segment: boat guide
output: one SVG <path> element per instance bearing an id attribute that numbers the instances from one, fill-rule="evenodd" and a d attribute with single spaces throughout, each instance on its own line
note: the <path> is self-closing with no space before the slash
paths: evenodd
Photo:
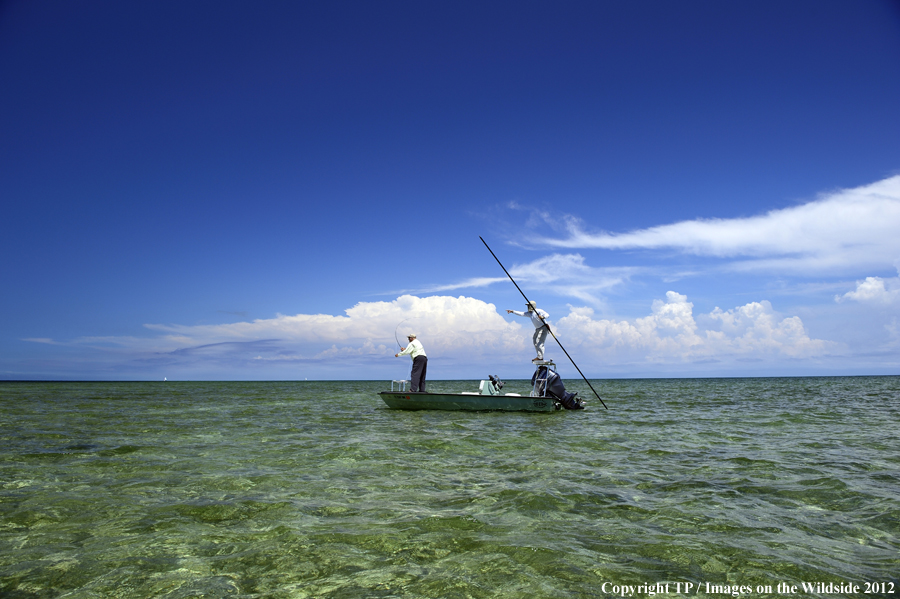
<path id="1" fill-rule="evenodd" d="M 527 411 L 550 412 L 564 408 L 570 410 L 585 409 L 584 401 L 575 394 L 566 391 L 561 379 L 555 370 L 555 363 L 551 360 L 533 361 L 536 368 L 531 380 L 532 390 L 528 396 L 517 393 L 505 393 L 501 391 L 505 384 L 496 376 L 492 375 L 486 380 L 481 381 L 477 392 L 448 393 L 412 392 L 407 390 L 408 380 L 391 380 L 391 390 L 379 393 L 383 401 L 392 409 L 417 410 L 494 411 Z"/>
<path id="2" fill-rule="evenodd" d="M 606 410 L 608 408 L 603 400 L 596 391 L 566 350 L 556 335 L 538 311 L 538 316 L 543 325 L 553 338 L 572 364 L 582 377 L 585 382 Z M 534 304 L 528 298 L 482 237 L 479 238 L 514 285 L 525 300 L 527 305 L 531 308 Z M 563 406 L 569 409 L 583 409 L 583 402 L 574 397 L 567 400 L 561 399 Z M 535 340 L 539 358 L 542 357 L 542 353 L 538 346 L 540 340 L 536 335 Z M 533 363 L 543 362 L 543 360 L 535 359 Z M 532 379 L 533 383 L 537 374 Z"/>

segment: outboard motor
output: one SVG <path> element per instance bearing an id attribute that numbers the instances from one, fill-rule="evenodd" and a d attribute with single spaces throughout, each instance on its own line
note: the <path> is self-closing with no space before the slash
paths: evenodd
<path id="1" fill-rule="evenodd" d="M 535 389 L 541 391 L 543 397 L 552 397 L 559 401 L 564 408 L 570 410 L 584 409 L 584 403 L 575 393 L 567 392 L 563 383 L 559 375 L 553 370 L 545 366 L 540 366 L 535 372 L 532 378 L 532 384 Z"/>
<path id="2" fill-rule="evenodd" d="M 479 388 L 482 395 L 500 395 L 500 391 L 505 384 L 495 375 L 489 375 L 489 381 L 481 381 L 481 385 Z"/>

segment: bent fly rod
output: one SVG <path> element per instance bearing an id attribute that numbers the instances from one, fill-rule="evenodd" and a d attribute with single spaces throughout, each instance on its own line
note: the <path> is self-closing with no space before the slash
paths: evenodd
<path id="1" fill-rule="evenodd" d="M 400 348 L 403 349 L 403 347 L 399 340 L 397 336 L 397 333 L 399 329 L 399 326 L 411 319 L 404 319 L 399 323 L 395 329 L 395 340 Z"/>
<path id="2" fill-rule="evenodd" d="M 602 405 L 608 410 L 608 408 L 599 395 L 563 346 L 550 327 L 539 313 L 535 311 L 541 321 L 547 328 L 551 335 L 590 388 Z M 526 301 L 526 303 L 530 303 L 527 297 L 501 262 L 481 236 L 479 238 L 509 278 Z"/>

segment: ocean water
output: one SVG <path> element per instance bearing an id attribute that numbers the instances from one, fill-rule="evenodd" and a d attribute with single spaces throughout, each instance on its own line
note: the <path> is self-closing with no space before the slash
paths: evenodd
<path id="1" fill-rule="evenodd" d="M 662 596 L 900 596 L 900 377 L 592 380 L 610 408 L 605 411 L 595 399 L 584 412 L 514 413 L 409 412 L 388 410 L 377 395 L 384 382 L 272 382 L 0 383 L 0 598 L 67 597 L 476 598 Z M 434 381 L 430 391 L 474 391 L 477 381 Z M 566 381 L 568 389 L 590 397 L 584 382 Z M 503 391 L 528 392 L 525 381 L 512 381 Z"/>

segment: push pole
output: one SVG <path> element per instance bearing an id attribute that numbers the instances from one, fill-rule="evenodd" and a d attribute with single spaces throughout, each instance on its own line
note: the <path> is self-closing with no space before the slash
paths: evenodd
<path id="1" fill-rule="evenodd" d="M 535 311 L 541 321 L 547 328 L 559 346 L 593 392 L 602 405 L 608 410 L 608 408 L 599 395 L 563 346 L 552 330 L 539 313 Z M 486 247 L 526 301 L 526 303 L 530 303 L 526 295 L 519 286 L 488 245 L 481 236 L 478 236 Z"/>

